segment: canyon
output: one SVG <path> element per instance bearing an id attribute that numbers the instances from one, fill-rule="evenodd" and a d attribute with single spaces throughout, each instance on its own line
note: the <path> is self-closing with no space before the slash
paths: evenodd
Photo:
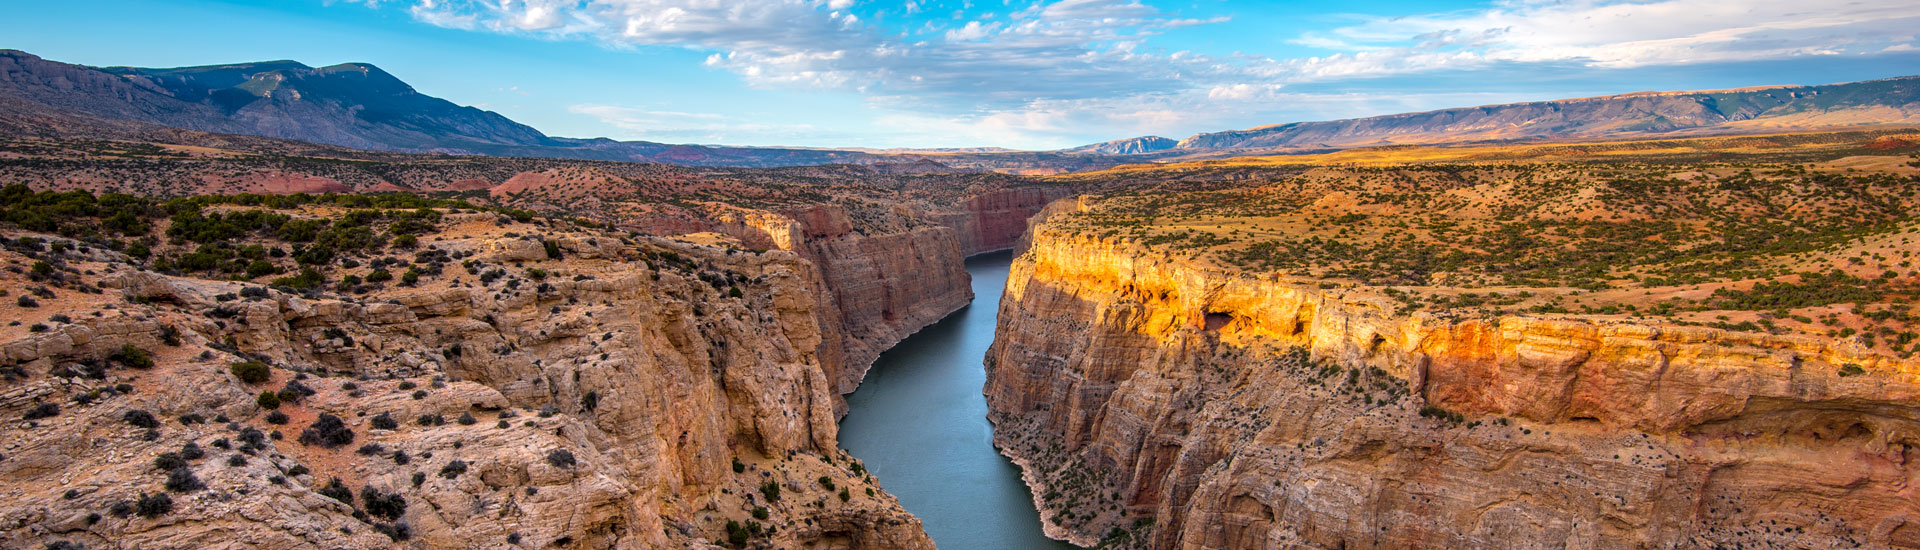
<path id="1" fill-rule="evenodd" d="M 1469 306 L 1423 311 L 1403 299 L 1424 284 L 1351 275 L 1303 276 L 1301 270 L 1238 265 L 1227 250 L 1296 216 L 1320 228 L 1382 212 L 1330 197 L 1374 192 L 1366 186 L 1334 186 L 1316 201 L 1315 182 L 1343 171 L 1293 172 L 1244 194 L 1081 197 L 1057 201 L 1036 220 L 1011 269 L 987 366 L 987 398 L 997 446 L 1023 469 L 1050 535 L 1084 546 L 1194 549 L 1480 547 L 1534 548 L 1821 547 L 1920 547 L 1920 511 L 1911 495 L 1920 442 L 1920 360 L 1864 340 L 1777 329 L 1733 329 L 1674 319 Z M 1912 255 L 1915 227 L 1905 222 L 1863 241 L 1886 242 L 1895 260 Z M 1510 212 L 1582 208 L 1553 193 L 1501 202 Z M 1445 195 L 1461 192 L 1388 168 L 1383 185 Z M 1270 195 L 1281 205 L 1277 222 L 1236 212 Z M 1475 215 L 1415 198 L 1447 219 L 1470 225 Z M 1458 188 L 1493 193 L 1462 166 Z M 1379 235 L 1348 226 L 1338 242 L 1364 242 Z M 1843 252 L 1794 257 L 1798 265 L 1818 264 Z M 1616 196 L 1611 212 L 1636 212 Z M 1380 172 L 1352 169 L 1355 178 L 1379 178 Z"/>
<path id="2" fill-rule="evenodd" d="M 776 211 L 727 211 L 663 238 L 541 218 L 521 219 L 459 207 L 430 209 L 431 228 L 413 262 L 377 255 L 322 266 L 319 278 L 347 281 L 333 294 L 191 276 L 58 232 L 8 231 L 9 288 L 34 290 L 10 314 L 24 320 L 0 331 L 7 368 L 0 413 L 21 423 L 0 436 L 0 498 L 10 503 L 0 521 L 0 545 L 70 543 L 106 547 L 181 548 L 231 543 L 286 547 L 500 547 L 636 548 L 771 545 L 794 548 L 932 548 L 922 528 L 836 441 L 845 401 L 880 352 L 973 299 L 963 257 L 1008 246 L 1048 195 L 1018 190 L 982 193 L 947 214 L 894 209 L 852 216 L 840 203 L 820 203 Z M 322 207 L 213 207 L 206 211 L 232 216 L 254 211 L 326 221 L 342 213 Z M 314 444 L 305 432 L 323 431 L 330 417 L 347 433 L 345 444 Z M 367 283 L 392 265 L 409 266 L 406 284 Z M 240 363 L 263 364 L 265 380 L 238 379 Z M 438 266 L 463 257 L 442 276 Z M 166 507 L 148 501 L 171 494 Z"/>
<path id="3" fill-rule="evenodd" d="M 1908 130 L 1522 147 L 1391 149 L 1145 166 L 1049 177 L 950 172 L 928 165 L 701 168 L 576 160 L 406 155 L 187 133 L 193 144 L 22 137 L 4 141 L 0 274 L 13 323 L 0 331 L 0 470 L 0 545 L 181 548 L 229 543 L 308 548 L 932 548 L 926 528 L 842 442 L 839 422 L 882 352 L 976 300 L 966 258 L 1012 249 L 1004 295 L 966 315 L 997 315 L 980 388 L 995 447 L 1018 467 L 1048 537 L 1104 548 L 1695 547 L 1920 547 L 1909 464 L 1920 428 L 1912 326 L 1916 137 Z"/>

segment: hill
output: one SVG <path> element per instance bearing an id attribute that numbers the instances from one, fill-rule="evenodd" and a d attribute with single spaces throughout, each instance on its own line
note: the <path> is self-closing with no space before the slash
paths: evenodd
<path id="1" fill-rule="evenodd" d="M 1552 139 L 1630 138 L 1660 135 L 1798 130 L 1920 122 L 1920 75 L 1879 80 L 1819 86 L 1785 86 L 1685 92 L 1644 92 L 1609 96 L 1459 108 L 1352 119 L 1282 124 L 1235 131 L 1199 134 L 1178 142 L 1178 151 L 1261 148 L 1346 148 L 1360 146 Z"/>

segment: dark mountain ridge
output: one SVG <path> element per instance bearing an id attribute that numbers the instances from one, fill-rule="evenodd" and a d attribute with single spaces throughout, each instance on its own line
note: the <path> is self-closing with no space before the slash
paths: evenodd
<path id="1" fill-rule="evenodd" d="M 1595 97 L 1458 108 L 1351 119 L 1283 124 L 1233 131 L 1199 134 L 1180 141 L 1178 150 L 1207 150 L 1253 148 L 1318 148 L 1475 141 L 1610 138 L 1679 134 L 1804 130 L 1853 126 L 1920 123 L 1920 75 L 1868 81 L 1817 86 L 1777 86 L 1690 92 L 1643 92 Z"/>
<path id="2" fill-rule="evenodd" d="M 289 60 L 173 68 L 93 67 L 50 61 L 18 50 L 0 50 L 0 131 L 10 135 L 142 140 L 176 129 L 240 136 L 259 136 L 371 151 L 648 162 L 696 166 L 769 167 L 832 164 L 889 164 L 927 169 L 925 159 L 956 169 L 1039 174 L 1104 168 L 1124 163 L 1315 151 L 1378 145 L 1511 142 L 1809 130 L 1854 126 L 1920 124 L 1920 76 L 1820 86 L 1784 86 L 1691 92 L 1655 92 L 1450 109 L 1341 120 L 1292 123 L 1197 135 L 1178 141 L 1156 136 L 1127 138 L 1056 151 L 1021 151 L 986 149 L 891 150 L 711 146 L 553 137 L 499 114 L 420 93 L 400 79 L 368 63 L 347 63 L 317 68 Z"/>

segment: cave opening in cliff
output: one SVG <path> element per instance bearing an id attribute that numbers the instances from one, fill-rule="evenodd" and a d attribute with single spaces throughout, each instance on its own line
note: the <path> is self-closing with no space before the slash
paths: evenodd
<path id="1" fill-rule="evenodd" d="M 1232 316 L 1226 313 L 1216 312 L 1207 312 L 1204 316 L 1204 330 L 1211 332 L 1217 332 L 1233 321 Z"/>

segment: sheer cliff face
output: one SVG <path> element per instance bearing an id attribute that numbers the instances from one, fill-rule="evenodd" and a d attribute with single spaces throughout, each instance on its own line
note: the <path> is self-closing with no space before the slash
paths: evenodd
<path id="1" fill-rule="evenodd" d="M 1006 189 L 987 192 L 971 198 L 961 204 L 956 212 L 942 216 L 942 223 L 958 231 L 964 253 L 970 255 L 1012 248 L 1027 229 L 1028 220 L 1038 213 L 1052 201 L 1068 195 L 1070 191 L 1062 186 Z"/>
<path id="2" fill-rule="evenodd" d="M 883 220 L 885 224 L 905 225 L 904 230 L 875 234 L 859 230 L 847 210 L 839 205 L 817 205 L 787 210 L 777 215 L 753 211 L 727 212 L 709 227 L 738 239 L 748 246 L 793 251 L 808 261 L 818 303 L 816 324 L 823 328 L 822 364 L 834 389 L 841 395 L 855 390 L 878 355 L 907 336 L 971 302 L 971 280 L 963 265 L 965 256 L 1010 248 L 1025 233 L 1029 218 L 1067 191 L 1060 188 L 1024 188 L 990 191 L 970 198 L 951 210 L 926 216 L 939 224 L 917 224 L 898 219 Z"/>
<path id="3" fill-rule="evenodd" d="M 749 212 L 716 222 L 716 229 L 752 246 L 792 251 L 806 260 L 816 304 L 814 324 L 822 327 L 821 364 L 836 395 L 853 392 L 879 354 L 909 335 L 969 303 L 973 297 L 970 278 L 964 268 L 961 233 L 951 226 L 921 225 L 879 235 L 857 230 L 846 209 L 836 205 L 818 205 L 789 210 L 779 215 Z M 845 414 L 843 401 L 835 410 Z"/>
<path id="4" fill-rule="evenodd" d="M 62 539 L 102 547 L 185 548 L 220 543 L 282 548 L 459 547 L 679 548 L 728 540 L 727 520 L 760 527 L 749 539 L 787 548 L 932 548 L 918 523 L 837 447 L 835 372 L 824 360 L 838 352 L 818 292 L 820 272 L 799 253 L 744 253 L 650 238 L 627 245 L 617 235 L 550 236 L 566 259 L 553 261 L 540 242 L 503 233 L 539 230 L 518 223 L 496 228 L 492 216 L 449 215 L 449 234 L 483 233 L 436 243 L 508 273 L 497 280 L 390 288 L 363 300 L 313 299 L 277 292 L 240 292 L 249 285 L 157 275 L 132 269 L 104 250 L 55 261 L 108 291 L 102 295 L 64 290 L 27 314 L 71 316 L 46 328 L 6 328 L 0 346 L 7 369 L 0 414 L 20 426 L 0 433 L 1 546 L 33 546 Z M 172 512 L 150 517 L 114 513 L 116 503 L 168 492 L 154 460 L 191 443 L 207 453 L 185 464 L 207 488 L 173 492 Z M 354 437 L 337 448 L 295 442 L 323 413 L 341 418 Z M 365 490 L 404 496 L 405 510 L 391 518 L 355 515 Z M 253 397 L 292 382 L 312 390 L 280 406 L 274 419 Z M 250 357 L 273 366 L 270 380 L 247 384 L 229 372 L 229 365 Z M 111 357 L 126 345 L 153 351 L 152 367 L 130 369 Z M 152 413 L 161 423 L 149 433 L 122 420 L 131 409 Z M 59 403 L 60 414 L 23 423 L 21 416 L 43 403 Z M 318 491 L 335 477 L 351 492 L 345 503 Z M 376 528 L 404 523 L 410 536 L 396 542 Z M 846 499 L 820 487 L 822 477 L 851 490 Z"/>
<path id="5" fill-rule="evenodd" d="M 1153 548 L 1539 548 L 1920 546 L 1920 502 L 1910 494 L 1920 447 L 1920 363 L 1882 357 L 1829 342 L 1666 326 L 1513 317 L 1461 319 L 1392 315 L 1390 306 L 1310 286 L 1194 267 L 1109 242 L 1049 232 L 1043 223 L 1011 270 L 994 345 L 987 356 L 989 404 L 999 446 L 1022 467 L 1053 534 L 1086 545 L 1102 539 Z"/>

